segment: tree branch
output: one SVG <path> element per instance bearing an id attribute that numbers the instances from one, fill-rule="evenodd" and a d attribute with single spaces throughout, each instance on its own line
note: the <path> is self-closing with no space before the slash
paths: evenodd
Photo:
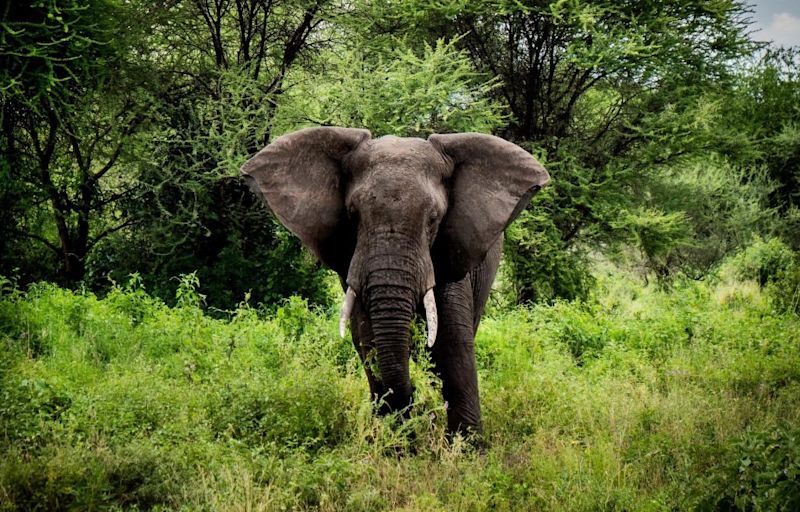
<path id="1" fill-rule="evenodd" d="M 83 175 L 88 175 L 88 161 L 85 163 L 80 147 L 80 142 L 75 134 L 75 130 L 67 120 L 65 124 L 66 129 L 65 132 L 72 148 L 78 167 Z"/>
<path id="2" fill-rule="evenodd" d="M 20 230 L 16 229 L 12 229 L 11 232 L 24 237 L 36 240 L 40 242 L 53 251 L 57 256 L 61 256 L 61 252 L 60 248 L 42 236 Z"/>
<path id="3" fill-rule="evenodd" d="M 127 227 L 131 226 L 136 224 L 138 222 L 130 219 L 120 224 L 105 230 L 90 240 L 87 245 L 88 249 L 93 248 L 99 241 L 108 236 Z"/>
<path id="4" fill-rule="evenodd" d="M 90 181 L 96 183 L 113 167 L 120 155 L 126 141 L 127 136 L 131 134 L 142 120 L 141 115 L 136 115 L 130 122 L 130 124 L 124 129 L 120 135 L 120 140 L 105 165 L 90 177 Z"/>
<path id="5" fill-rule="evenodd" d="M 106 198 L 101 200 L 96 204 L 96 208 L 100 209 L 110 204 L 120 200 L 131 194 L 137 187 L 132 187 L 112 195 Z"/>

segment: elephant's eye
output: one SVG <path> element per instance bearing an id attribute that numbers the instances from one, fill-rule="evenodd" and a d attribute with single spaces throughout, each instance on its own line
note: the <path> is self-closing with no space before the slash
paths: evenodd
<path id="1" fill-rule="evenodd" d="M 355 218 L 357 214 L 357 212 L 355 206 L 352 204 L 350 204 L 347 208 L 348 216 L 351 218 Z"/>

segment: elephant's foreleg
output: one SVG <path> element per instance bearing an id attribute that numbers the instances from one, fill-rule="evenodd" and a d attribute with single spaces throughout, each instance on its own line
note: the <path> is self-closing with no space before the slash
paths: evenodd
<path id="1" fill-rule="evenodd" d="M 436 299 L 439 311 L 439 332 L 431 352 L 435 371 L 442 381 L 444 399 L 447 405 L 448 431 L 453 432 L 480 432 L 481 426 L 477 373 L 474 349 L 473 291 L 470 275 L 458 282 L 445 284 L 436 288 Z"/>
<path id="2" fill-rule="evenodd" d="M 499 265 L 503 239 L 502 235 L 487 254 L 483 262 L 459 282 L 441 285 L 436 288 L 436 301 L 439 308 L 439 334 L 432 350 L 432 356 L 437 374 L 442 378 L 444 398 L 448 406 L 448 428 L 451 432 L 480 431 L 481 423 L 477 370 L 474 347 L 474 337 L 486 302 Z"/>

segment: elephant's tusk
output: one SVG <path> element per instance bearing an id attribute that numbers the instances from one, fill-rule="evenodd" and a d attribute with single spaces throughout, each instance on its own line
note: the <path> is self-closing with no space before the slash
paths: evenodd
<path id="1" fill-rule="evenodd" d="M 433 289 L 429 289 L 423 298 L 423 302 L 425 309 L 428 334 L 427 341 L 427 346 L 432 347 L 436 339 L 438 327 L 438 317 L 436 303 L 434 296 Z"/>
<path id="2" fill-rule="evenodd" d="M 346 326 L 347 322 L 350 318 L 356 298 L 356 294 L 352 288 L 348 287 L 343 304 L 339 321 L 339 332 L 341 337 L 345 338 Z"/>

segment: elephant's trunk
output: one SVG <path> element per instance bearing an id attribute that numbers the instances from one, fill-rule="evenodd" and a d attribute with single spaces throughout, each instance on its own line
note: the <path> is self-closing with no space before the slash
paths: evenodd
<path id="1" fill-rule="evenodd" d="M 402 410 L 410 405 L 413 391 L 409 374 L 409 327 L 415 307 L 415 291 L 409 287 L 393 284 L 371 284 L 367 292 L 367 307 L 372 327 L 377 355 L 378 368 L 385 393 L 380 411 L 382 413 Z"/>
<path id="2" fill-rule="evenodd" d="M 419 237 L 411 237 L 392 229 L 376 233 L 366 231 L 359 236 L 359 242 L 352 260 L 346 282 L 356 293 L 360 304 L 367 314 L 372 336 L 369 344 L 375 348 L 376 364 L 369 371 L 374 371 L 382 404 L 379 410 L 380 414 L 406 409 L 411 403 L 413 390 L 409 374 L 410 326 L 413 315 L 422 296 L 435 285 L 428 247 L 419 243 Z M 435 317 L 435 308 L 425 308 L 431 312 Z"/>

